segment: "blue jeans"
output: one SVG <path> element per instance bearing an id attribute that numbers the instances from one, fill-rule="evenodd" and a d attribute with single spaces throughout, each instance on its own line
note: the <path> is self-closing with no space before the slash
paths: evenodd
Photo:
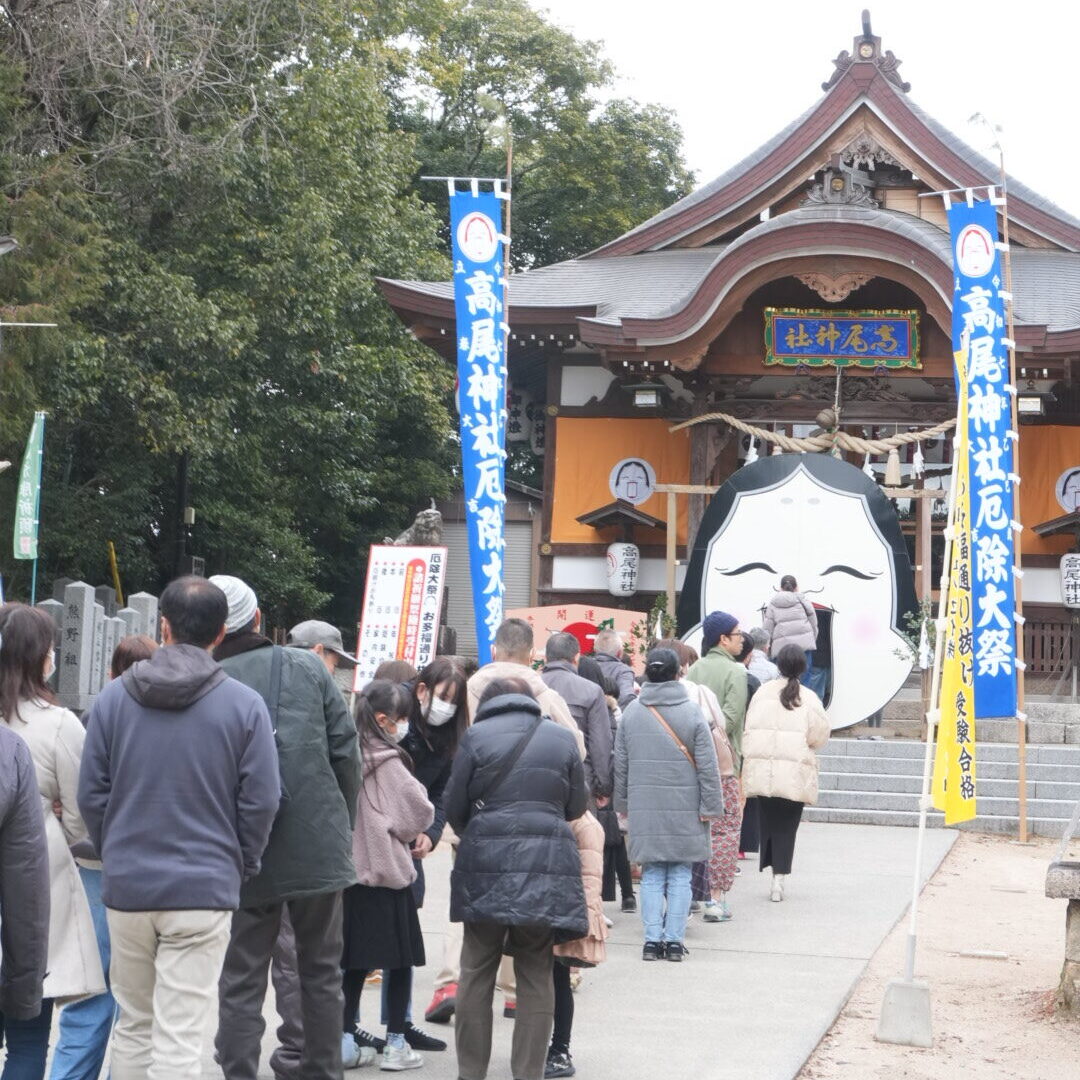
<path id="1" fill-rule="evenodd" d="M 813 664 L 813 660 L 814 654 L 813 650 L 805 650 L 806 669 L 800 680 L 801 685 L 811 688 L 811 678 L 814 671 Z"/>
<path id="2" fill-rule="evenodd" d="M 44 1080 L 53 1009 L 53 1000 L 44 999 L 39 1017 L 29 1020 L 19 1020 L 3 1017 L 3 1033 L 6 1050 L 6 1058 L 0 1080 Z"/>
<path id="3" fill-rule="evenodd" d="M 640 885 L 640 908 L 647 942 L 682 943 L 689 914 L 691 899 L 691 883 L 692 867 L 689 863 L 644 863 Z M 667 902 L 665 913 L 665 895 Z"/>
<path id="4" fill-rule="evenodd" d="M 116 1004 L 110 990 L 65 1006 L 60 1011 L 59 1034 L 51 1067 L 50 1080 L 96 1080 L 101 1072 L 116 1014 Z M 79 866 L 79 872 L 90 907 L 107 987 L 111 952 L 105 908 L 101 900 L 102 871 Z"/>

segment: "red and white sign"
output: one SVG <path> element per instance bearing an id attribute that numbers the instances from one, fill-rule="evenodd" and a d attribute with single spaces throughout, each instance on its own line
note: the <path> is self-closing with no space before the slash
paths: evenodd
<path id="1" fill-rule="evenodd" d="M 370 549 L 364 602 L 358 638 L 357 657 L 353 690 L 361 690 L 374 676 L 374 672 L 383 661 L 396 659 L 405 660 L 419 670 L 432 661 L 436 654 L 445 580 L 447 549 L 443 547 L 373 545 Z"/>

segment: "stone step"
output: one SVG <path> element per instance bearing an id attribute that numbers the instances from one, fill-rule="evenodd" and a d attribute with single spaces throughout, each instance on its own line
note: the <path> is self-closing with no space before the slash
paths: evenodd
<path id="1" fill-rule="evenodd" d="M 821 808 L 907 811 L 915 808 L 916 796 L 904 793 L 837 789 L 820 790 L 818 804 Z M 1066 821 L 1072 814 L 1076 800 L 1030 799 L 1028 805 L 1028 816 Z M 978 812 L 980 817 L 1015 817 L 1018 813 L 1018 798 L 979 797 Z"/>
<path id="2" fill-rule="evenodd" d="M 878 773 L 841 773 L 819 772 L 819 789 L 834 791 L 894 793 L 918 795 L 922 787 L 922 775 L 885 775 Z M 1075 804 L 1080 798 L 1080 780 L 1069 782 L 1058 782 L 1037 780 L 1029 776 L 1027 790 L 1028 799 L 1062 800 Z M 1018 786 L 1015 779 L 987 778 L 980 769 L 977 776 L 977 793 L 980 798 L 1013 798 L 1017 796 Z"/>
<path id="3" fill-rule="evenodd" d="M 899 826 L 917 826 L 919 816 L 917 811 L 901 811 L 829 808 L 818 806 L 804 808 L 803 819 L 809 821 Z M 1017 835 L 1019 828 L 1017 817 L 987 817 L 981 815 L 956 827 L 969 831 L 1006 835 Z M 1036 818 L 1029 815 L 1027 822 L 1030 835 L 1059 839 L 1066 823 L 1058 819 Z M 928 827 L 939 828 L 944 826 L 944 816 L 935 810 L 928 815 Z"/>
<path id="4" fill-rule="evenodd" d="M 924 758 L 904 757 L 893 758 L 884 756 L 865 757 L 819 754 L 818 759 L 820 773 L 843 774 L 870 774 L 878 776 L 909 776 L 921 778 L 924 766 Z M 1080 765 L 1064 764 L 1039 764 L 1028 761 L 1027 776 L 1029 781 L 1045 781 L 1059 783 L 1080 782 Z M 980 779 L 1016 780 L 1018 772 L 1018 762 L 988 760 L 983 757 L 980 746 L 976 753 L 977 773 Z"/>
<path id="5" fill-rule="evenodd" d="M 864 757 L 917 758 L 921 760 L 925 753 L 925 746 L 921 741 L 898 739 L 847 739 L 834 736 L 818 754 L 826 756 L 844 755 Z M 1061 745 L 1029 744 L 1026 749 L 1026 759 L 1029 764 L 1055 764 L 1080 766 L 1080 745 Z M 986 761 L 1017 761 L 1016 743 L 991 743 L 977 743 L 977 758 Z"/>

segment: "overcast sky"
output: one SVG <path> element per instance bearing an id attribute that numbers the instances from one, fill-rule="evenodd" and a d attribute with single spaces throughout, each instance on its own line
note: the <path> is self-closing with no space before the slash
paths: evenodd
<path id="1" fill-rule="evenodd" d="M 647 0 L 529 0 L 577 36 L 601 41 L 618 71 L 617 94 L 671 107 L 683 129 L 687 161 L 701 185 L 721 173 L 793 120 L 821 95 L 820 85 L 833 71 L 832 59 L 861 32 L 861 4 L 829 0 Z M 970 145 L 996 159 L 987 130 L 967 122 L 979 111 L 1003 128 L 1008 173 L 1080 217 L 1080 75 L 1076 47 L 1080 34 L 1080 5 L 1070 0 L 1026 0 L 1016 3 L 945 0 L 878 0 L 870 5 L 873 32 L 902 62 L 899 74 L 911 84 L 910 97 Z"/>

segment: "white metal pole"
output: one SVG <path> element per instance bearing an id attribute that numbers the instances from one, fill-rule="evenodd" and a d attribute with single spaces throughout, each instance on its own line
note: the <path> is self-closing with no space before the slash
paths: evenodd
<path id="1" fill-rule="evenodd" d="M 958 419 L 957 433 L 953 441 L 953 459 L 950 477 L 942 575 L 939 584 L 939 603 L 935 629 L 934 657 L 929 707 L 926 715 L 927 727 L 914 868 L 905 972 L 907 982 L 913 981 L 914 975 L 922 865 L 930 797 L 929 790 L 937 724 L 940 712 L 937 706 L 941 679 L 951 563 L 954 534 L 958 468 L 962 442 Z"/>

